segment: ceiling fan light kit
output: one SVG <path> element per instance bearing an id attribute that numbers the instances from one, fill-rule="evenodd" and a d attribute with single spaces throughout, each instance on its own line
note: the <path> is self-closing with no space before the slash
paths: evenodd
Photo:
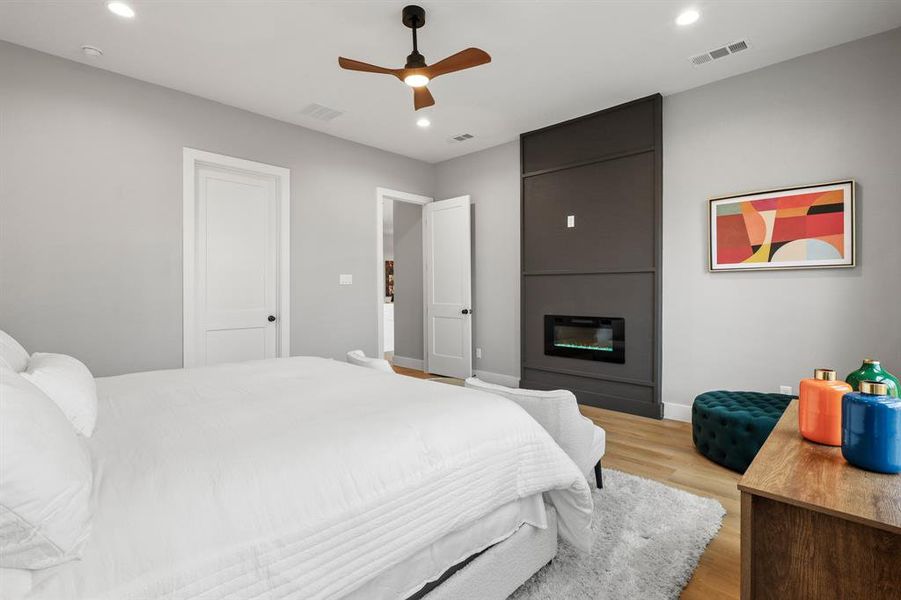
<path id="1" fill-rule="evenodd" d="M 422 87 L 428 84 L 430 80 L 426 75 L 418 73 L 412 73 L 405 76 L 404 83 L 411 87 Z"/>
<path id="2" fill-rule="evenodd" d="M 435 77 L 485 64 L 491 61 L 491 56 L 479 48 L 469 48 L 431 65 L 426 64 L 424 56 L 418 52 L 417 30 L 425 24 L 425 10 L 420 6 L 408 5 L 402 11 L 402 23 L 412 30 L 413 49 L 402 69 L 390 69 L 342 57 L 338 59 L 339 66 L 344 69 L 364 72 L 393 75 L 413 89 L 415 110 L 431 106 L 436 102 L 426 86 Z"/>

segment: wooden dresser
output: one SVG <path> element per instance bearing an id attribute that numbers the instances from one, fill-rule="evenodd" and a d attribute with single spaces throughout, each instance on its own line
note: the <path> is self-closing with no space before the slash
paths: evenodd
<path id="1" fill-rule="evenodd" d="M 738 485 L 741 492 L 741 595 L 743 599 L 864 599 L 901 598 L 901 476 L 872 473 L 852 467 L 842 457 L 840 448 L 818 445 L 802 439 L 798 427 L 798 400 L 793 400 Z"/>

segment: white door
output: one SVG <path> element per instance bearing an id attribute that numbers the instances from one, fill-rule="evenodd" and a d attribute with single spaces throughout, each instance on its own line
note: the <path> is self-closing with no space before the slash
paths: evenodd
<path id="1" fill-rule="evenodd" d="M 280 355 L 279 325 L 280 285 L 280 181 L 278 176 L 264 172 L 256 173 L 220 165 L 198 162 L 194 164 L 193 239 L 193 265 L 186 264 L 186 270 L 193 270 L 193 281 L 189 282 L 186 275 L 186 304 L 193 298 L 193 314 L 186 310 L 185 366 L 195 366 L 269 358 Z M 189 233 L 186 229 L 186 247 Z"/>
<path id="2" fill-rule="evenodd" d="M 464 196 L 435 202 L 423 205 L 426 293 L 426 330 L 428 372 L 452 377 L 465 378 L 472 375 L 471 284 L 470 196 Z"/>

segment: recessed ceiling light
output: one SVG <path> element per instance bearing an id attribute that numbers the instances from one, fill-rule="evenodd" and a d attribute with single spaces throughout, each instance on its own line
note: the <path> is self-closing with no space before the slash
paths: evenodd
<path id="1" fill-rule="evenodd" d="M 431 123 L 429 119 L 424 117 L 420 117 L 416 122 L 417 126 L 422 127 L 420 128 L 425 128 L 429 127 Z"/>
<path id="2" fill-rule="evenodd" d="M 82 53 L 87 56 L 94 58 L 102 56 L 103 53 L 102 50 L 96 47 L 88 45 L 81 46 Z"/>
<path id="3" fill-rule="evenodd" d="M 679 14 L 676 19 L 675 23 L 681 26 L 685 26 L 690 25 L 698 21 L 700 17 L 700 13 L 696 10 L 692 9 L 688 9 Z"/>
<path id="4" fill-rule="evenodd" d="M 126 3 L 118 0 L 114 0 L 107 3 L 107 9 L 118 16 L 126 18 L 134 18 L 136 12 Z"/>

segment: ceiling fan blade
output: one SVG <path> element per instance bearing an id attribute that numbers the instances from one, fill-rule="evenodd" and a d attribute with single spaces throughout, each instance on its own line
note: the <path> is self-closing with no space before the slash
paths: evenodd
<path id="1" fill-rule="evenodd" d="M 477 48 L 468 48 L 427 67 L 428 76 L 431 78 L 481 65 L 490 62 L 491 58 L 489 54 L 482 50 Z"/>
<path id="2" fill-rule="evenodd" d="M 338 57 L 338 62 L 339 66 L 344 69 L 358 71 L 383 74 L 389 74 L 394 76 L 400 78 L 400 73 L 403 69 L 394 69 L 386 68 L 342 57 Z"/>
<path id="3" fill-rule="evenodd" d="M 414 106 L 415 110 L 434 105 L 435 101 L 429 90 L 425 86 L 413 88 L 414 96 Z"/>

